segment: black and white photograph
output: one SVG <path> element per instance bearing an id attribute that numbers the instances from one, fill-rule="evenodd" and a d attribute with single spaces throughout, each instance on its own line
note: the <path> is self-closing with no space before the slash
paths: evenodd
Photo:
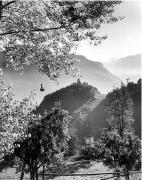
<path id="1" fill-rule="evenodd" d="M 0 180 L 141 180 L 142 173 L 141 168 L 141 149 L 142 145 L 141 136 L 141 62 L 142 36 L 141 25 L 142 4 L 141 0 L 24 0 L 0 0 Z"/>

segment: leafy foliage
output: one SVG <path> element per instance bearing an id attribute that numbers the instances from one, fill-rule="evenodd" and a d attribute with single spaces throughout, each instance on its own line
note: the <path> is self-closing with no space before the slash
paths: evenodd
<path id="1" fill-rule="evenodd" d="M 101 140 L 104 145 L 105 149 L 104 154 L 104 162 L 113 166 L 118 167 L 116 166 L 123 167 L 127 171 L 131 170 L 140 169 L 141 163 L 141 144 L 140 140 L 134 133 L 132 127 L 133 118 L 132 117 L 133 112 L 132 105 L 132 101 L 130 98 L 126 87 L 122 84 L 122 88 L 113 90 L 113 92 L 109 93 L 106 99 L 108 103 L 106 103 L 109 108 L 112 118 L 108 123 L 108 127 L 104 129 L 101 136 Z"/>
<path id="2" fill-rule="evenodd" d="M 130 82 L 128 83 L 127 88 L 130 95 L 133 101 L 134 106 L 133 111 L 133 116 L 135 120 L 134 124 L 133 125 L 134 128 L 136 133 L 139 137 L 140 139 L 141 137 L 141 79 L 139 79 L 136 83 Z"/>
<path id="3" fill-rule="evenodd" d="M 68 149 L 67 156 L 72 156 L 76 154 L 77 154 L 77 152 L 79 148 L 79 142 L 77 137 L 73 137 L 73 135 L 68 142 Z"/>
<path id="4" fill-rule="evenodd" d="M 104 152 L 104 146 L 100 140 L 99 140 L 95 142 L 91 145 L 89 144 L 90 145 L 85 145 L 85 149 L 84 147 L 80 152 L 80 155 L 83 156 L 83 159 L 99 160 L 101 160 L 103 158 Z"/>
<path id="5" fill-rule="evenodd" d="M 3 79 L 2 73 L 1 72 L 0 83 L 0 159 L 1 159 L 6 155 L 11 154 L 14 150 L 15 147 L 14 142 L 20 139 L 21 140 L 27 137 L 26 130 L 27 132 L 28 125 L 30 121 L 37 121 L 38 119 L 38 117 L 33 114 L 32 111 L 35 107 L 32 102 L 32 100 L 34 96 L 33 92 L 29 98 L 22 99 L 24 100 L 20 102 L 14 100 L 13 98 L 14 96 L 12 92 L 12 88 L 9 86 L 7 87 Z"/>
<path id="6" fill-rule="evenodd" d="M 31 179 L 34 179 L 38 169 L 41 165 L 45 164 L 47 165 L 56 163 L 56 166 L 59 162 L 61 163 L 63 159 L 64 155 L 68 148 L 68 144 L 67 143 L 69 139 L 68 129 L 68 125 L 71 118 L 67 112 L 63 110 L 58 107 L 53 108 L 52 111 L 43 118 L 38 115 L 33 115 L 33 110 L 35 107 L 32 102 L 34 94 L 33 94 L 28 98 L 23 99 L 23 101 L 19 102 L 14 100 L 12 92 L 11 87 L 7 88 L 3 80 L 2 74 L 1 73 L 0 84 L 1 95 L 0 98 L 0 149 L 0 167 L 3 168 L 13 165 L 15 161 L 15 157 L 19 159 L 19 169 L 22 173 L 26 170 L 26 166 L 28 167 L 27 171 L 30 171 Z"/>
<path id="7" fill-rule="evenodd" d="M 91 42 L 96 45 L 100 43 L 104 39 L 106 39 L 106 36 L 100 37 L 96 35 L 96 31 L 100 28 L 102 24 L 115 22 L 121 18 L 113 16 L 114 8 L 117 4 L 120 4 L 120 1 L 52 1 L 35 1 L 33 0 L 27 1 L 15 0 L 9 5 L 4 1 L 1 2 L 1 19 L 0 24 L 1 28 L 0 33 L 0 41 L 2 44 L 1 50 L 4 54 L 7 66 L 9 66 L 17 70 L 23 69 L 25 65 L 36 65 L 41 73 L 45 73 L 52 79 L 58 78 L 60 71 L 65 70 L 66 73 L 70 72 L 74 72 L 73 63 L 76 61 L 73 53 L 77 46 L 78 42 L 87 39 Z"/>
<path id="8" fill-rule="evenodd" d="M 123 168 L 127 172 L 131 170 L 140 170 L 141 166 L 141 142 L 139 138 L 135 135 L 132 127 L 132 123 L 134 120 L 132 114 L 133 116 L 133 104 L 132 100 L 130 96 L 134 89 L 138 91 L 140 84 L 140 80 L 139 83 L 135 84 L 131 83 L 126 87 L 122 84 L 121 88 L 119 89 L 115 89 L 106 96 L 105 103 L 106 104 L 108 109 L 111 116 L 111 117 L 107 122 L 107 127 L 102 130 L 101 136 L 98 145 L 96 142 L 90 145 L 85 146 L 85 148 L 81 151 L 81 155 L 82 155 L 87 159 L 99 159 L 103 160 L 103 162 L 114 167 L 115 168 Z"/>
<path id="9" fill-rule="evenodd" d="M 17 148 L 15 148 L 14 153 L 15 156 L 19 157 L 23 164 L 28 166 L 28 169 L 31 175 L 31 178 L 35 179 L 33 178 L 36 176 L 38 168 L 45 164 L 48 166 L 56 163 L 56 165 L 63 160 L 64 154 L 67 150 L 68 146 L 67 147 L 67 143 L 69 139 L 68 128 L 68 124 L 71 118 L 66 111 L 63 110 L 58 107 L 54 108 L 52 111 L 43 118 L 42 118 L 40 122 L 36 123 L 34 123 L 34 127 L 30 122 L 27 133 L 28 137 L 24 140 L 18 141 L 16 142 Z"/>
<path id="10" fill-rule="evenodd" d="M 113 90 L 113 92 L 108 94 L 106 98 L 106 106 L 108 107 L 111 117 L 111 118 L 108 123 L 109 123 L 109 126 L 112 126 L 117 129 L 119 134 L 123 137 L 123 133 L 126 131 L 132 131 L 131 125 L 133 122 L 134 121 L 133 116 L 133 103 L 127 90 L 127 87 L 122 84 L 121 88 L 119 90 L 118 88 Z"/>
<path id="11" fill-rule="evenodd" d="M 104 158 L 104 162 L 107 164 L 112 165 L 115 167 L 117 167 L 117 166 L 125 168 L 127 170 L 139 170 L 141 167 L 141 146 L 140 139 L 132 133 L 127 133 L 129 132 L 124 133 L 124 135 L 123 140 L 120 136 L 115 130 L 111 130 L 113 131 L 107 131 L 102 135 L 101 139 L 105 146 Z"/>

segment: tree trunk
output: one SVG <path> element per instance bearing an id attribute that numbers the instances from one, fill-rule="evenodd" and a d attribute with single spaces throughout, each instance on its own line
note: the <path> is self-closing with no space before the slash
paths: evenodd
<path id="1" fill-rule="evenodd" d="M 125 180 L 129 180 L 129 173 L 130 172 L 126 171 L 126 175 Z"/>
<path id="2" fill-rule="evenodd" d="M 1 22 L 2 12 L 2 0 L 0 0 L 0 20 Z"/>
<path id="3" fill-rule="evenodd" d="M 30 180 L 35 180 L 35 173 L 33 169 L 30 171 Z"/>
<path id="4" fill-rule="evenodd" d="M 45 167 L 45 165 L 43 165 L 43 171 L 42 176 L 42 180 L 44 180 Z"/>
<path id="5" fill-rule="evenodd" d="M 23 162 L 22 167 L 21 173 L 20 180 L 23 180 L 24 176 L 25 163 L 26 162 Z"/>
<path id="6" fill-rule="evenodd" d="M 30 180 L 38 180 L 38 168 L 37 167 L 33 167 L 30 171 Z"/>
<path id="7" fill-rule="evenodd" d="M 35 176 L 36 174 L 36 180 L 38 180 L 38 168 L 36 166 L 36 171 Z"/>

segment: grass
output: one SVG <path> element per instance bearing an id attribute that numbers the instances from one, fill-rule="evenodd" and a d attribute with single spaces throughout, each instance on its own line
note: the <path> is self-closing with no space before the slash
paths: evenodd
<path id="1" fill-rule="evenodd" d="M 73 161 L 72 160 L 67 162 L 68 164 L 58 171 L 54 169 L 55 170 L 51 172 L 54 173 L 61 173 L 59 174 L 69 173 L 74 174 L 72 173 L 82 174 L 86 174 L 103 173 L 107 173 L 105 172 L 113 173 L 114 171 L 113 169 L 109 167 L 104 165 L 102 162 L 90 161 L 91 160 Z M 87 176 L 74 176 L 76 177 L 70 176 L 59 176 L 59 177 L 51 175 L 49 176 L 45 176 L 45 180 L 106 180 L 111 177 L 113 177 L 113 175 L 109 174 L 111 175 L 105 175 Z M 20 174 L 16 174 L 16 169 L 14 168 L 9 168 L 0 173 L 0 180 L 19 180 Z M 130 180 L 140 180 L 140 174 L 135 174 L 130 177 Z M 25 174 L 24 180 L 30 180 L 29 175 L 27 174 Z M 39 180 L 42 180 L 42 178 L 43 177 L 39 176 Z M 124 176 L 123 178 L 122 176 L 121 180 L 125 180 Z M 111 180 L 113 180 L 116 178 L 111 178 Z M 46 173 L 50 172 L 46 170 Z M 40 172 L 42 172 L 41 170 Z"/>

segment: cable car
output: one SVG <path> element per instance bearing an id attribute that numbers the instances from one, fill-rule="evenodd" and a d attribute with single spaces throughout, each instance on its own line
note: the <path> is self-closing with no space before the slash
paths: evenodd
<path id="1" fill-rule="evenodd" d="M 40 91 L 44 91 L 43 85 L 41 83 Z"/>

